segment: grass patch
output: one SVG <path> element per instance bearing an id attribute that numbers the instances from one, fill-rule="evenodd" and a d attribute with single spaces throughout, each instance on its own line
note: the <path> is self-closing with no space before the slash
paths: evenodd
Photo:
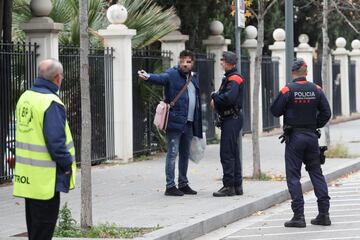
<path id="1" fill-rule="evenodd" d="M 66 202 L 59 213 L 59 223 L 54 232 L 54 237 L 94 238 L 132 238 L 139 237 L 147 233 L 160 229 L 160 227 L 143 228 L 135 227 L 134 228 L 120 227 L 114 224 L 107 223 L 93 226 L 88 229 L 82 229 L 72 217 L 71 211 L 68 207 Z"/>
<path id="2" fill-rule="evenodd" d="M 143 161 L 151 160 L 153 157 L 150 155 L 141 155 L 134 157 L 134 161 L 136 162 Z"/>
<path id="3" fill-rule="evenodd" d="M 342 144 L 338 143 L 337 144 L 330 146 L 328 150 L 325 152 L 325 156 L 328 158 L 355 158 L 356 156 L 349 153 L 349 151 L 347 147 Z"/>
<path id="4" fill-rule="evenodd" d="M 249 177 L 245 177 L 243 178 L 249 180 L 266 181 L 286 181 L 286 177 L 279 175 L 273 175 L 275 174 L 261 172 L 260 176 L 259 178 Z"/>
<path id="5" fill-rule="evenodd" d="M 215 144 L 219 144 L 220 143 L 220 139 L 216 138 L 209 140 L 207 140 L 207 145 Z"/>

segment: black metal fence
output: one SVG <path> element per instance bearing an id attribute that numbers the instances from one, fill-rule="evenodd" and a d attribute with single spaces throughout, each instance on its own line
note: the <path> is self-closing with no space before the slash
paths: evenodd
<path id="1" fill-rule="evenodd" d="M 133 53 L 132 62 L 133 70 L 132 68 L 133 76 L 133 150 L 135 155 L 147 154 L 162 147 L 164 143 L 164 140 L 161 133 L 153 126 L 154 111 L 158 102 L 162 99 L 162 87 L 147 84 L 138 78 L 137 70 L 142 69 L 152 73 L 159 73 L 170 67 L 171 53 L 144 49 L 136 50 L 134 48 Z"/>
<path id="2" fill-rule="evenodd" d="M 201 100 L 202 104 L 201 108 L 202 112 L 202 117 L 203 131 L 205 131 L 207 140 L 211 140 L 215 139 L 214 113 L 209 104 L 211 100 L 210 93 L 214 91 L 214 65 L 215 61 L 214 58 L 214 54 L 195 53 L 195 63 L 193 71 L 197 73 L 199 79 Z"/>
<path id="3" fill-rule="evenodd" d="M 318 85 L 322 87 L 322 72 L 321 74 L 322 68 L 322 63 L 319 59 L 318 61 L 313 61 L 313 82 Z"/>
<path id="4" fill-rule="evenodd" d="M 243 114 L 243 128 L 242 130 L 243 134 L 250 133 L 251 133 L 251 105 L 250 76 L 250 62 L 249 58 L 245 57 L 241 57 L 241 75 L 245 78 L 243 94 L 244 94 L 243 99 L 243 110 L 242 108 Z"/>
<path id="5" fill-rule="evenodd" d="M 341 116 L 341 83 L 340 66 L 340 62 L 338 61 L 333 61 L 332 66 L 333 87 L 333 100 L 332 98 L 333 104 L 333 117 L 340 116 Z"/>
<path id="6" fill-rule="evenodd" d="M 0 113 L 0 183 L 12 179 L 15 156 L 15 111 L 16 103 L 20 95 L 32 85 L 37 70 L 36 59 L 37 54 L 36 50 L 38 46 L 35 44 L 30 44 L 20 43 L 16 44 L 12 43 L 0 43 Z"/>
<path id="7" fill-rule="evenodd" d="M 279 118 L 274 117 L 271 112 L 270 109 L 272 103 L 276 97 L 278 93 L 279 85 L 279 63 L 277 59 L 274 59 L 268 56 L 263 56 L 262 61 L 261 75 L 262 79 L 262 103 L 263 125 L 263 130 L 268 131 L 280 127 L 280 123 Z"/>
<path id="8" fill-rule="evenodd" d="M 355 71 L 356 67 L 355 62 L 350 62 L 349 65 L 349 94 L 350 108 L 350 112 L 352 113 L 356 112 L 356 96 L 356 73 Z"/>
<path id="9" fill-rule="evenodd" d="M 89 73 L 90 89 L 92 128 L 92 138 L 91 161 L 94 165 L 105 160 L 114 158 L 115 155 L 114 150 L 113 111 L 113 86 L 112 88 L 113 81 L 112 77 L 113 67 L 113 49 L 109 48 L 89 48 Z M 74 141 L 76 152 L 76 159 L 79 163 L 81 158 L 80 152 L 81 140 L 81 102 L 80 79 L 80 49 L 76 46 L 59 46 L 59 59 L 64 68 L 64 79 L 61 90 L 61 97 L 67 109 L 67 116 Z"/>
<path id="10" fill-rule="evenodd" d="M 338 61 L 334 61 L 330 64 L 332 64 L 332 76 L 329 76 L 330 79 L 332 79 L 332 100 L 329 99 L 330 102 L 331 100 L 333 105 L 332 112 L 333 118 L 334 118 L 341 115 L 341 83 L 340 66 L 340 62 Z M 315 83 L 322 87 L 322 77 L 321 73 L 322 69 L 322 63 L 320 60 L 314 62 L 313 73 L 314 83 Z M 349 65 L 349 70 L 351 72 L 350 67 Z M 349 72 L 349 76 L 350 76 L 350 72 Z"/>

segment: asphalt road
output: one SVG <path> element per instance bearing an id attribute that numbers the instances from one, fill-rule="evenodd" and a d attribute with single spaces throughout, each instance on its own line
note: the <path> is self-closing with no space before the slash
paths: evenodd
<path id="1" fill-rule="evenodd" d="M 327 227 L 323 226 L 317 226 L 311 225 L 310 220 L 317 215 L 317 207 L 316 198 L 313 191 L 304 195 L 305 199 L 305 216 L 307 224 L 307 228 L 285 228 L 282 224 L 293 216 L 290 208 L 290 201 L 288 201 L 268 209 L 262 212 L 258 212 L 252 216 L 241 220 L 228 226 L 208 234 L 197 240 L 208 240 L 215 239 L 232 240 L 236 239 L 257 240 L 259 239 L 270 240 L 331 240 L 360 239 L 360 172 L 357 172 L 330 184 L 329 189 L 331 200 L 330 216 L 332 221 L 332 225 Z"/>

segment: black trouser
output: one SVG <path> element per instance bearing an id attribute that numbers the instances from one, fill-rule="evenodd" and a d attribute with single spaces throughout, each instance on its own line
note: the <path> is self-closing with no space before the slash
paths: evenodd
<path id="1" fill-rule="evenodd" d="M 243 118 L 241 113 L 239 116 L 233 116 L 225 117 L 222 123 L 221 128 L 220 153 L 221 162 L 223 170 L 223 185 L 227 187 L 232 186 L 242 186 L 242 172 L 239 153 L 239 149 L 238 140 L 240 131 L 243 123 Z"/>
<path id="2" fill-rule="evenodd" d="M 320 165 L 318 139 L 316 133 L 304 132 L 298 132 L 296 131 L 291 134 L 288 142 L 286 145 L 285 155 L 286 165 L 286 175 L 288 188 L 292 199 L 291 207 L 295 215 L 300 215 L 304 214 L 304 202 L 301 184 L 300 182 L 302 162 L 304 163 L 309 174 L 312 183 L 314 187 L 314 191 L 317 198 L 318 208 L 319 213 L 328 214 L 330 205 L 327 184 L 323 175 L 322 170 Z"/>
<path id="3" fill-rule="evenodd" d="M 29 240 L 48 240 L 52 239 L 53 234 L 57 220 L 59 211 L 60 201 L 60 193 L 56 192 L 53 198 L 48 200 L 38 200 L 26 198 L 25 200 L 26 220 Z"/>

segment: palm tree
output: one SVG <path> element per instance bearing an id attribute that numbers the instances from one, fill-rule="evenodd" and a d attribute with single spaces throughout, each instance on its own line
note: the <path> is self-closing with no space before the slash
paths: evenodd
<path id="1" fill-rule="evenodd" d="M 129 28 L 137 30 L 137 34 L 133 39 L 133 48 L 141 48 L 151 44 L 177 28 L 169 20 L 175 16 L 175 12 L 174 8 L 163 9 L 152 0 L 124 0 L 123 3 L 128 11 L 128 17 L 125 23 Z M 54 21 L 64 24 L 64 30 L 59 35 L 59 40 L 60 44 L 71 44 L 78 45 L 80 41 L 79 6 L 79 0 L 52 0 L 53 6 L 50 16 Z M 104 28 L 109 24 L 106 15 L 106 10 L 109 4 L 102 0 L 88 0 L 88 22 L 91 46 L 101 45 L 102 38 L 95 31 Z M 26 38 L 24 32 L 19 28 L 20 24 L 27 22 L 32 18 L 31 11 L 29 6 L 30 0 L 14 0 L 13 13 L 13 41 L 22 41 Z"/>

